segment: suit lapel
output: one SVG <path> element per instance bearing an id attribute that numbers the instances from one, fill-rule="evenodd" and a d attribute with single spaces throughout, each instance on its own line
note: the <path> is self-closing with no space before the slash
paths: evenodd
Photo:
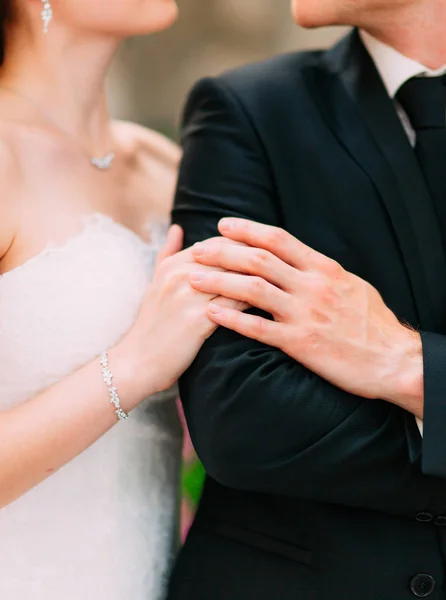
<path id="1" fill-rule="evenodd" d="M 385 205 L 400 248 L 412 289 L 421 327 L 428 330 L 438 330 L 446 321 L 446 261 L 432 201 L 414 153 L 372 60 L 365 49 L 356 30 L 325 55 L 325 68 L 320 70 L 313 69 L 312 77 L 317 79 L 314 86 L 330 126 L 341 142 L 357 163 L 368 173 Z"/>

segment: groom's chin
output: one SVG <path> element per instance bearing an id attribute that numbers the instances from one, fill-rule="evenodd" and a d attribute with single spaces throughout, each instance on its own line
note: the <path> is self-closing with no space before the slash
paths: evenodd
<path id="1" fill-rule="evenodd" d="M 322 27 L 330 25 L 337 25 L 336 13 L 335 9 L 336 5 L 336 0 L 291 0 L 291 9 L 293 18 L 297 25 L 308 29 Z"/>

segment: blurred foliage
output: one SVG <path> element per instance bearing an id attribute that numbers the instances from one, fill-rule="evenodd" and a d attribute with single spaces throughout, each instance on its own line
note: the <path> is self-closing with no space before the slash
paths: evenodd
<path id="1" fill-rule="evenodd" d="M 205 477 L 205 471 L 194 450 L 180 402 L 178 400 L 178 408 L 180 417 L 183 424 L 184 431 L 183 454 L 182 478 L 181 515 L 181 539 L 184 541 L 191 525 L 200 499 Z"/>
<path id="2" fill-rule="evenodd" d="M 187 464 L 185 463 L 183 467 L 182 480 L 183 498 L 190 502 L 193 507 L 196 507 L 199 501 L 201 494 L 205 477 L 205 472 L 202 465 L 198 459 L 195 459 Z"/>

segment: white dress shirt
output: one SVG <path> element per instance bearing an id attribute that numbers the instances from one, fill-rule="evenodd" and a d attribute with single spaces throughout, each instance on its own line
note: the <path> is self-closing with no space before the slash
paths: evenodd
<path id="1" fill-rule="evenodd" d="M 403 84 L 413 77 L 417 76 L 434 77 L 446 74 L 446 65 L 436 70 L 429 69 L 420 63 L 414 60 L 409 58 L 393 48 L 375 38 L 363 30 L 361 30 L 360 35 L 364 45 L 372 58 L 390 97 L 394 100 L 396 110 L 412 146 L 415 146 L 416 140 L 415 132 L 405 111 L 395 98 L 397 93 Z M 417 418 L 417 424 L 419 428 L 421 435 L 423 435 L 423 421 Z M 446 108 L 445 110 L 445 123 L 446 121 Z"/>
<path id="2" fill-rule="evenodd" d="M 397 112 L 410 141 L 411 145 L 415 147 L 416 137 L 408 117 L 401 105 L 396 101 L 395 96 L 404 83 L 415 76 L 434 77 L 440 76 L 446 74 L 446 65 L 435 70 L 430 69 L 418 62 L 409 58 L 393 48 L 375 38 L 363 30 L 360 30 L 360 36 L 366 48 L 374 62 L 389 95 L 394 100 Z M 445 123 L 446 121 L 446 109 L 445 111 Z"/>

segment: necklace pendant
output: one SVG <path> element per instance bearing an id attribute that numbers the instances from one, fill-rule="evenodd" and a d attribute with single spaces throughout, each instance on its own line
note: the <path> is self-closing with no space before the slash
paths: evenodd
<path id="1" fill-rule="evenodd" d="M 106 156 L 102 157 L 103 158 L 95 157 L 91 158 L 91 162 L 93 166 L 101 170 L 106 170 L 111 168 L 115 155 L 113 152 L 109 152 Z"/>

